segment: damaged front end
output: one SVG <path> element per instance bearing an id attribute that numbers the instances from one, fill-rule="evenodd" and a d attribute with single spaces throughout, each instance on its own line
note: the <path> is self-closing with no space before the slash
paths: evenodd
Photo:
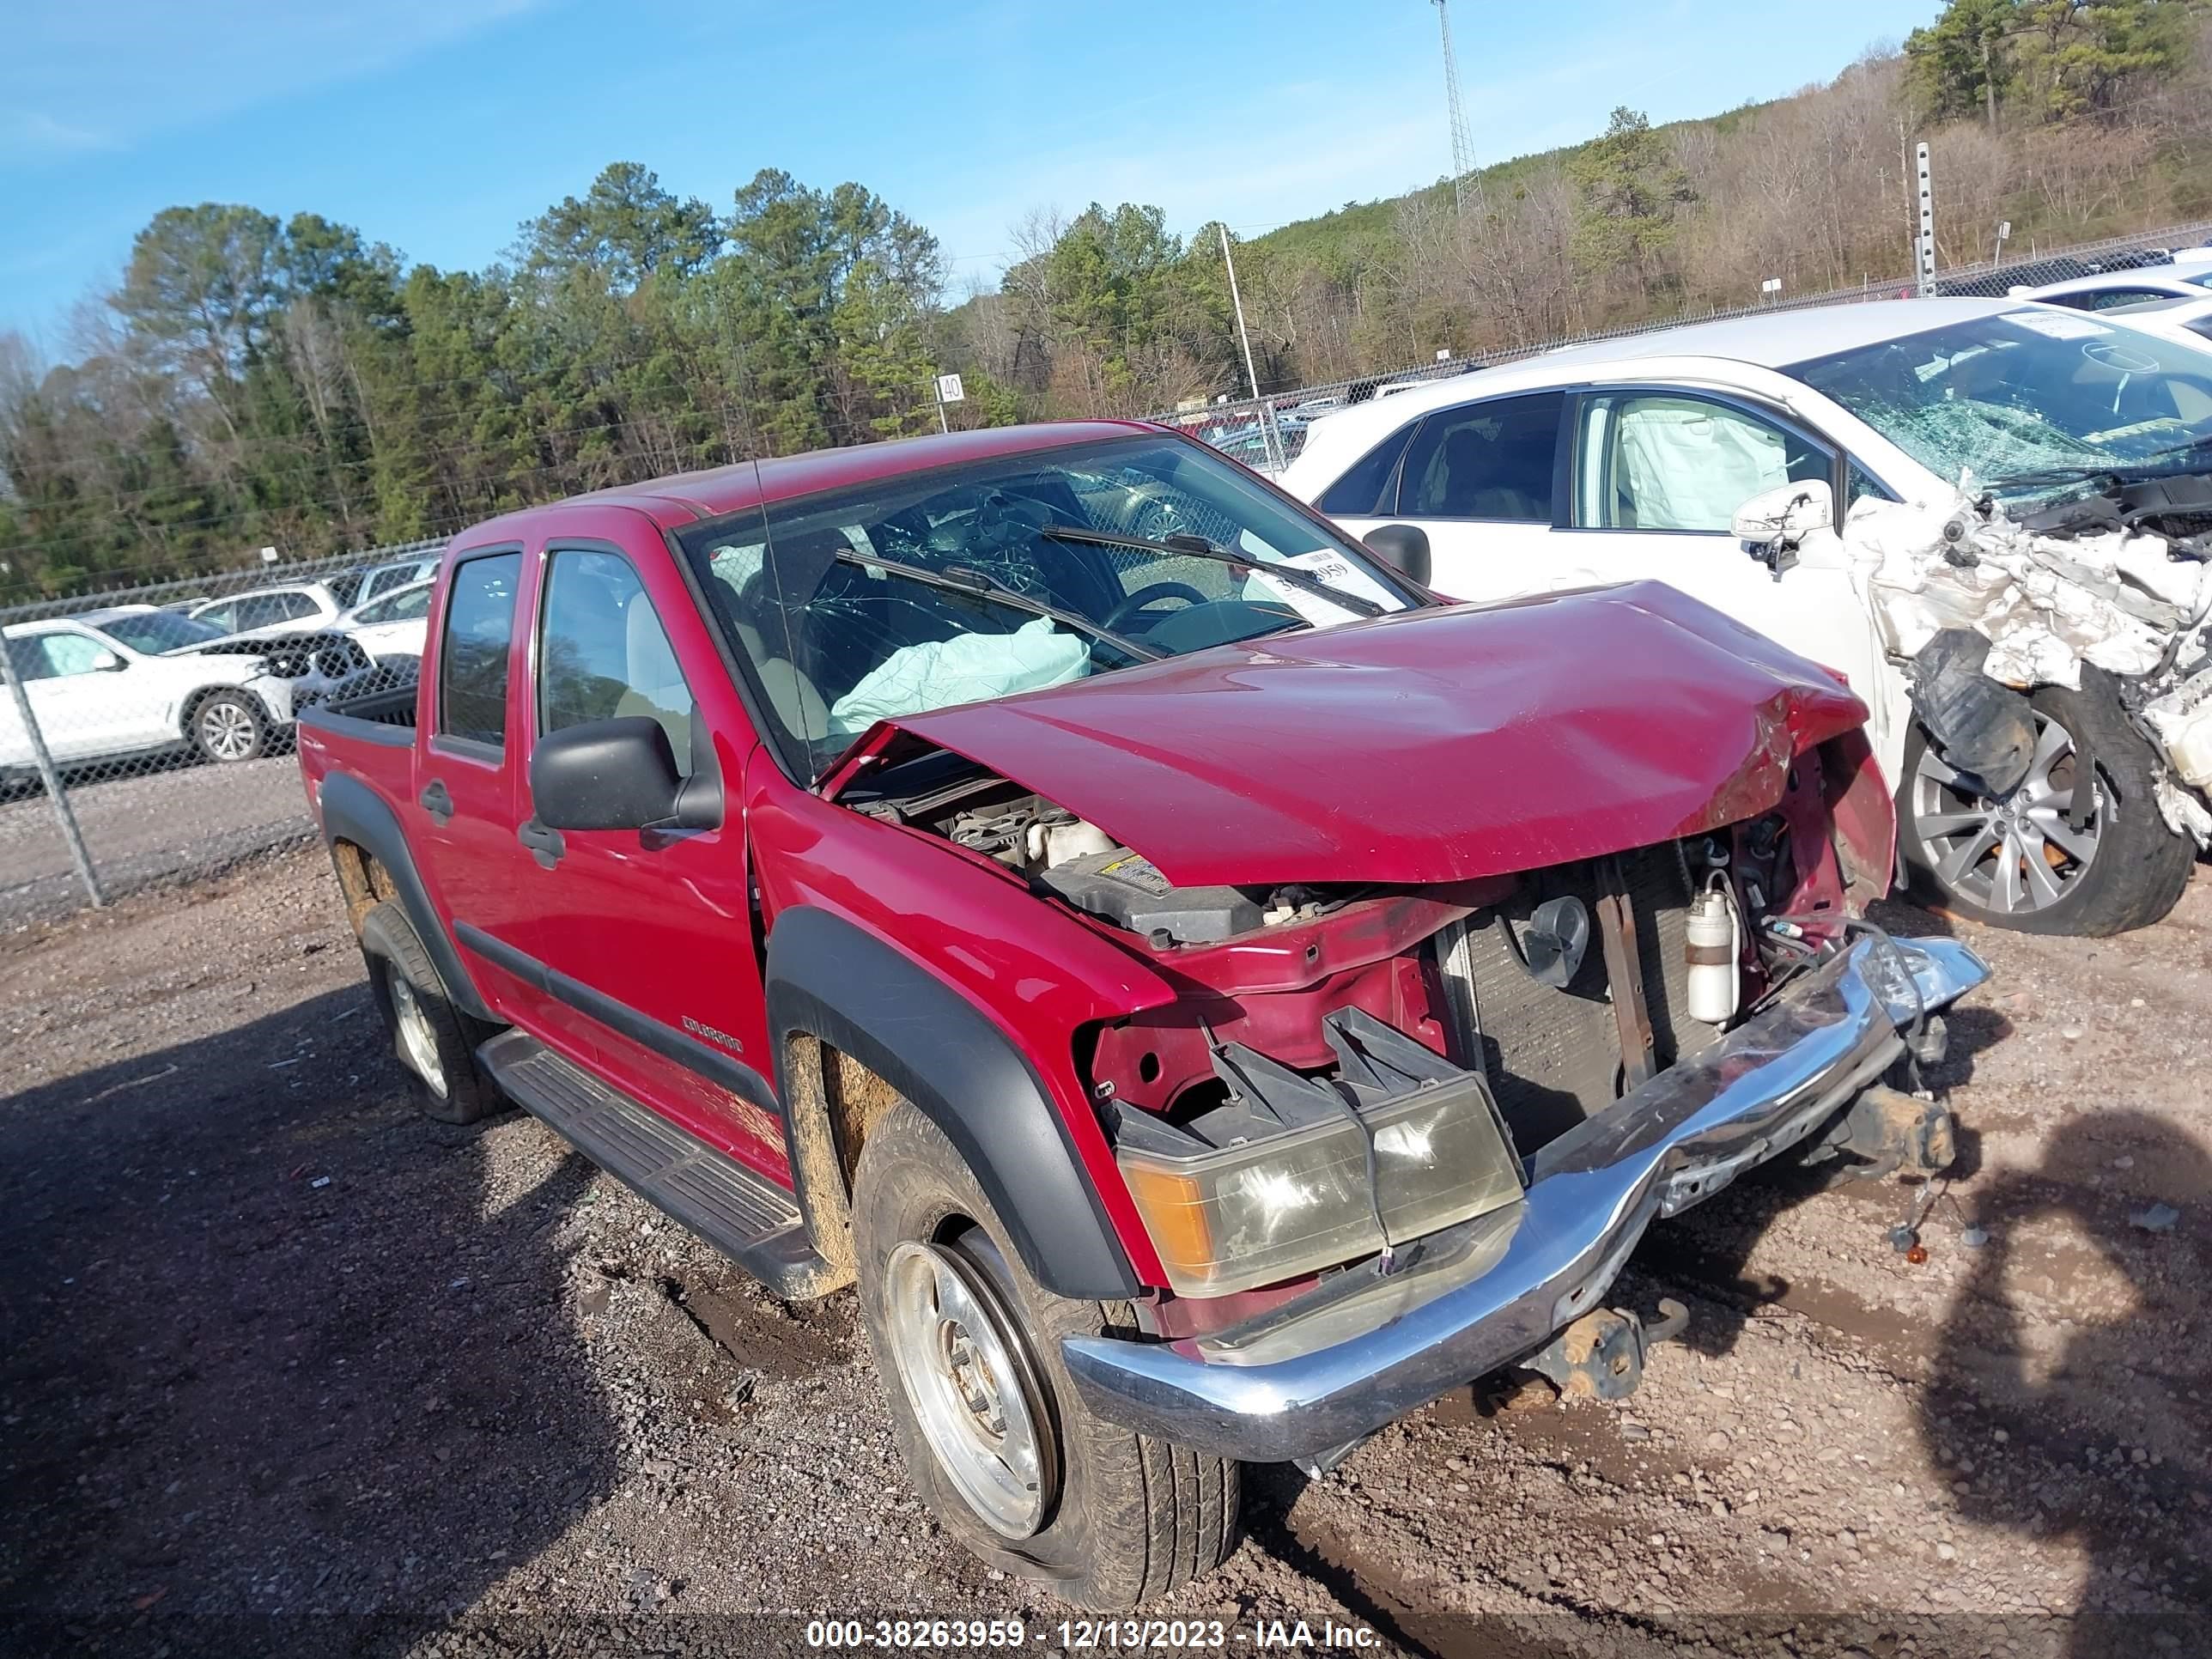
<path id="1" fill-rule="evenodd" d="M 1068 1370 L 1095 1409 L 1183 1444 L 1253 1460 L 1326 1460 L 1392 1418 L 1504 1366 L 1528 1365 L 1601 1399 L 1633 1387 L 1644 1346 L 1669 1328 L 1608 1311 L 1603 1298 L 1644 1230 L 1792 1151 L 1891 1170 L 1909 1160 L 1881 1112 L 1861 1104 L 1930 1016 L 1986 975 L 1964 946 L 1877 938 L 1853 914 L 1882 891 L 1892 848 L 1863 737 L 1856 727 L 1806 742 L 1754 793 L 1736 779 L 1676 835 L 1528 869 L 1423 882 L 1213 882 L 1224 855 L 1188 874 L 1167 852 L 1146 857 L 1141 816 L 1101 824 L 988 768 L 887 727 L 829 786 L 846 804 L 991 861 L 1078 925 L 1118 941 L 1174 989 L 1173 1000 L 1079 1030 L 1073 1061 L 1166 1280 L 1137 1302 L 1138 1334 L 1068 1342 Z M 1908 1156 L 1923 1168 L 1946 1147 L 1931 1133 Z"/>
<path id="2" fill-rule="evenodd" d="M 1650 1221 L 1701 1202 L 1749 1170 L 1813 1139 L 1899 1057 L 1902 1026 L 1980 983 L 1986 969 L 1955 941 L 1890 942 L 1868 938 L 1841 945 L 1736 1027 L 1543 1145 L 1525 1162 L 1526 1184 L 1516 1198 L 1401 1249 L 1387 1272 L 1373 1262 L 1346 1267 L 1294 1297 L 1223 1329 L 1162 1341 L 1077 1337 L 1064 1343 L 1065 1361 L 1084 1397 L 1103 1414 L 1181 1443 L 1256 1462 L 1322 1458 L 1457 1385 L 1544 1353 L 1557 1335 L 1594 1311 Z"/>
<path id="3" fill-rule="evenodd" d="M 2148 479 L 2012 518 L 1989 498 L 1966 494 L 1939 507 L 1863 500 L 1852 507 L 1841 532 L 1887 652 L 1909 670 L 1913 711 L 1950 762 L 1990 798 L 2002 799 L 2026 776 L 2037 735 L 2027 695 L 2039 686 L 2083 687 L 2085 672 L 2112 690 L 2120 709 L 2157 759 L 2153 793 L 2168 829 L 2212 847 L 2212 817 L 2204 795 L 2212 787 L 2212 582 L 2204 564 L 2212 546 L 2212 491 L 2186 477 Z M 2076 831 L 2091 809 L 2090 792 L 2077 790 L 2068 812 Z"/>
<path id="4" fill-rule="evenodd" d="M 174 654 L 258 658 L 260 672 L 284 683 L 294 708 L 327 699 L 351 676 L 372 668 L 371 659 L 358 641 L 343 632 L 324 631 L 297 635 L 234 637 L 193 647 Z"/>

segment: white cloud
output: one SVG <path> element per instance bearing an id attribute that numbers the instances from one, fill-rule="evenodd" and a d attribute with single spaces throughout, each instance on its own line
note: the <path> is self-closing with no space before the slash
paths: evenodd
<path id="1" fill-rule="evenodd" d="M 933 227 L 959 274 L 994 272 L 1008 261 L 1010 227 L 1036 206 L 1052 207 L 1072 216 L 1094 200 L 1110 206 L 1126 201 L 1160 207 L 1170 228 L 1186 234 L 1210 220 L 1224 219 L 1241 233 L 1329 210 L 1346 201 L 1395 193 L 1443 174 L 1446 140 L 1438 118 L 1381 113 L 1322 134 L 1286 125 L 1278 105 L 1272 114 L 1247 122 L 1212 118 L 1185 128 L 1170 120 L 1158 123 L 1149 143 L 1133 144 L 1131 130 L 1123 128 L 1107 139 L 1033 156 L 1019 167 L 994 171 L 988 193 L 967 192 L 957 202 L 915 204 L 919 217 Z"/>
<path id="2" fill-rule="evenodd" d="M 532 9 L 538 0 L 327 0 L 304 5 L 291 0 L 206 0 L 187 6 L 171 0 L 84 0 L 33 9 L 8 26 L 9 52 L 0 58 L 0 108 L 18 112 L 0 124 L 0 163 L 48 161 L 70 153 L 128 147 L 155 134 L 374 72 Z M 47 112 L 99 111 L 97 129 Z"/>
<path id="3" fill-rule="evenodd" d="M 1185 234 L 1218 217 L 1247 234 L 1361 201 L 1397 195 L 1445 177 L 1450 157 L 1441 88 L 1389 74 L 1370 82 L 1310 81 L 1264 90 L 1240 109 L 1209 109 L 1201 119 L 1120 125 L 1104 139 L 1042 152 L 991 175 L 988 194 L 970 191 L 957 201 L 914 204 L 955 261 L 955 286 L 971 275 L 992 276 L 1009 260 L 1009 227 L 1032 209 L 1044 205 L 1072 215 L 1090 203 L 1132 201 L 1162 208 L 1170 228 Z M 1466 96 L 1479 165 L 1577 142 L 1596 134 L 1632 60 L 1616 55 L 1583 54 L 1508 80 L 1468 83 Z"/>
<path id="4" fill-rule="evenodd" d="M 36 109 L 17 109 L 0 117 L 0 161 L 19 159 L 35 159 L 118 148 L 117 140 L 109 133 L 62 121 Z"/>

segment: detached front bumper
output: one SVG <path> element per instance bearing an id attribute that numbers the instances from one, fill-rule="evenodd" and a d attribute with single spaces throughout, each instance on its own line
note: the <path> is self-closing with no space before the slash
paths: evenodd
<path id="1" fill-rule="evenodd" d="M 1528 1163 L 1528 1185 L 1519 1203 L 1419 1241 L 1389 1276 L 1347 1275 L 1265 1319 L 1214 1337 L 1158 1343 L 1091 1336 L 1063 1340 L 1064 1360 L 1082 1397 L 1103 1416 L 1187 1446 L 1252 1462 L 1285 1462 L 1334 1451 L 1463 1383 L 1524 1359 L 1596 1305 L 1654 1217 L 1678 1213 L 1814 1134 L 1895 1060 L 1917 1006 L 1932 1013 L 1984 981 L 1989 969 L 1968 948 L 1952 941 L 1862 939 L 1711 1048 L 1676 1065 L 1540 1150 Z"/>

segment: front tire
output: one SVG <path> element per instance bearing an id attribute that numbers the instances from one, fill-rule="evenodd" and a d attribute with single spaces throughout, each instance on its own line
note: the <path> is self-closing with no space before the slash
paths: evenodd
<path id="1" fill-rule="evenodd" d="M 473 1049 L 491 1030 L 453 1005 L 433 964 L 402 908 L 388 901 L 373 907 L 363 920 L 359 938 L 373 991 L 409 1080 L 411 1095 L 427 1117 L 458 1126 L 473 1123 L 503 1109 L 504 1102 L 497 1089 L 477 1067 Z"/>
<path id="2" fill-rule="evenodd" d="M 1060 1358 L 1060 1339 L 1133 1325 L 1129 1306 L 1069 1300 L 1043 1290 L 1002 1243 L 1006 1231 L 958 1152 L 920 1109 L 902 1102 L 879 1123 L 864 1144 L 854 1182 L 853 1215 L 863 1315 L 909 1478 L 942 1524 L 974 1553 L 1000 1569 L 1043 1581 L 1066 1601 L 1110 1612 L 1140 1607 L 1212 1571 L 1234 1547 L 1240 1504 L 1240 1465 L 1142 1435 L 1097 1416 L 1079 1399 Z"/>
<path id="3" fill-rule="evenodd" d="M 1924 729 L 1916 723 L 1907 737 L 1898 805 L 1899 851 L 1914 894 L 1940 909 L 1992 926 L 2034 933 L 2102 937 L 2148 926 L 2171 910 L 2189 879 L 2195 848 L 2165 823 L 2154 796 L 2160 763 L 2146 741 L 2127 721 L 2107 679 L 2086 666 L 2080 690 L 2045 686 L 2031 696 L 2038 743 L 2027 775 L 2004 799 L 1993 800 L 1948 766 Z M 2087 781 L 2095 791 L 2093 807 L 2079 830 L 2069 821 L 2075 790 Z M 2085 739 L 2094 780 L 2082 778 L 2075 733 Z"/>
<path id="4" fill-rule="evenodd" d="M 218 763 L 231 763 L 254 759 L 266 752 L 270 740 L 270 721 L 258 701 L 246 692 L 221 690 L 204 697 L 194 706 L 186 727 L 192 745 L 204 759 Z"/>

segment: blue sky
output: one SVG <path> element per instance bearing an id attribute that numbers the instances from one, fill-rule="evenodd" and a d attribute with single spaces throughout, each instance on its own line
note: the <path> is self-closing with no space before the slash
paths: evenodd
<path id="1" fill-rule="evenodd" d="M 812 185 L 861 181 L 938 232 L 957 276 L 994 276 L 1012 246 L 1008 227 L 1029 210 L 1131 199 L 1159 204 L 1182 232 L 1217 216 L 1249 231 L 1437 179 L 1449 159 L 1433 8 L 1426 0 L 819 0 L 684 5 L 673 0 L 5 0 L 0 32 L 0 321 L 61 352 L 70 305 L 118 275 L 135 232 L 164 205 L 210 200 L 322 213 L 440 266 L 484 264 L 511 243 L 517 226 L 617 159 L 636 161 L 719 208 L 761 166 L 779 166 Z M 1454 0 L 1455 37 L 1478 160 L 1493 160 L 1588 137 L 1624 102 L 1660 120 L 1712 112 L 1829 77 L 1872 40 L 1897 39 L 1935 13 L 1937 0 L 1579 0 L 1542 7 Z"/>

